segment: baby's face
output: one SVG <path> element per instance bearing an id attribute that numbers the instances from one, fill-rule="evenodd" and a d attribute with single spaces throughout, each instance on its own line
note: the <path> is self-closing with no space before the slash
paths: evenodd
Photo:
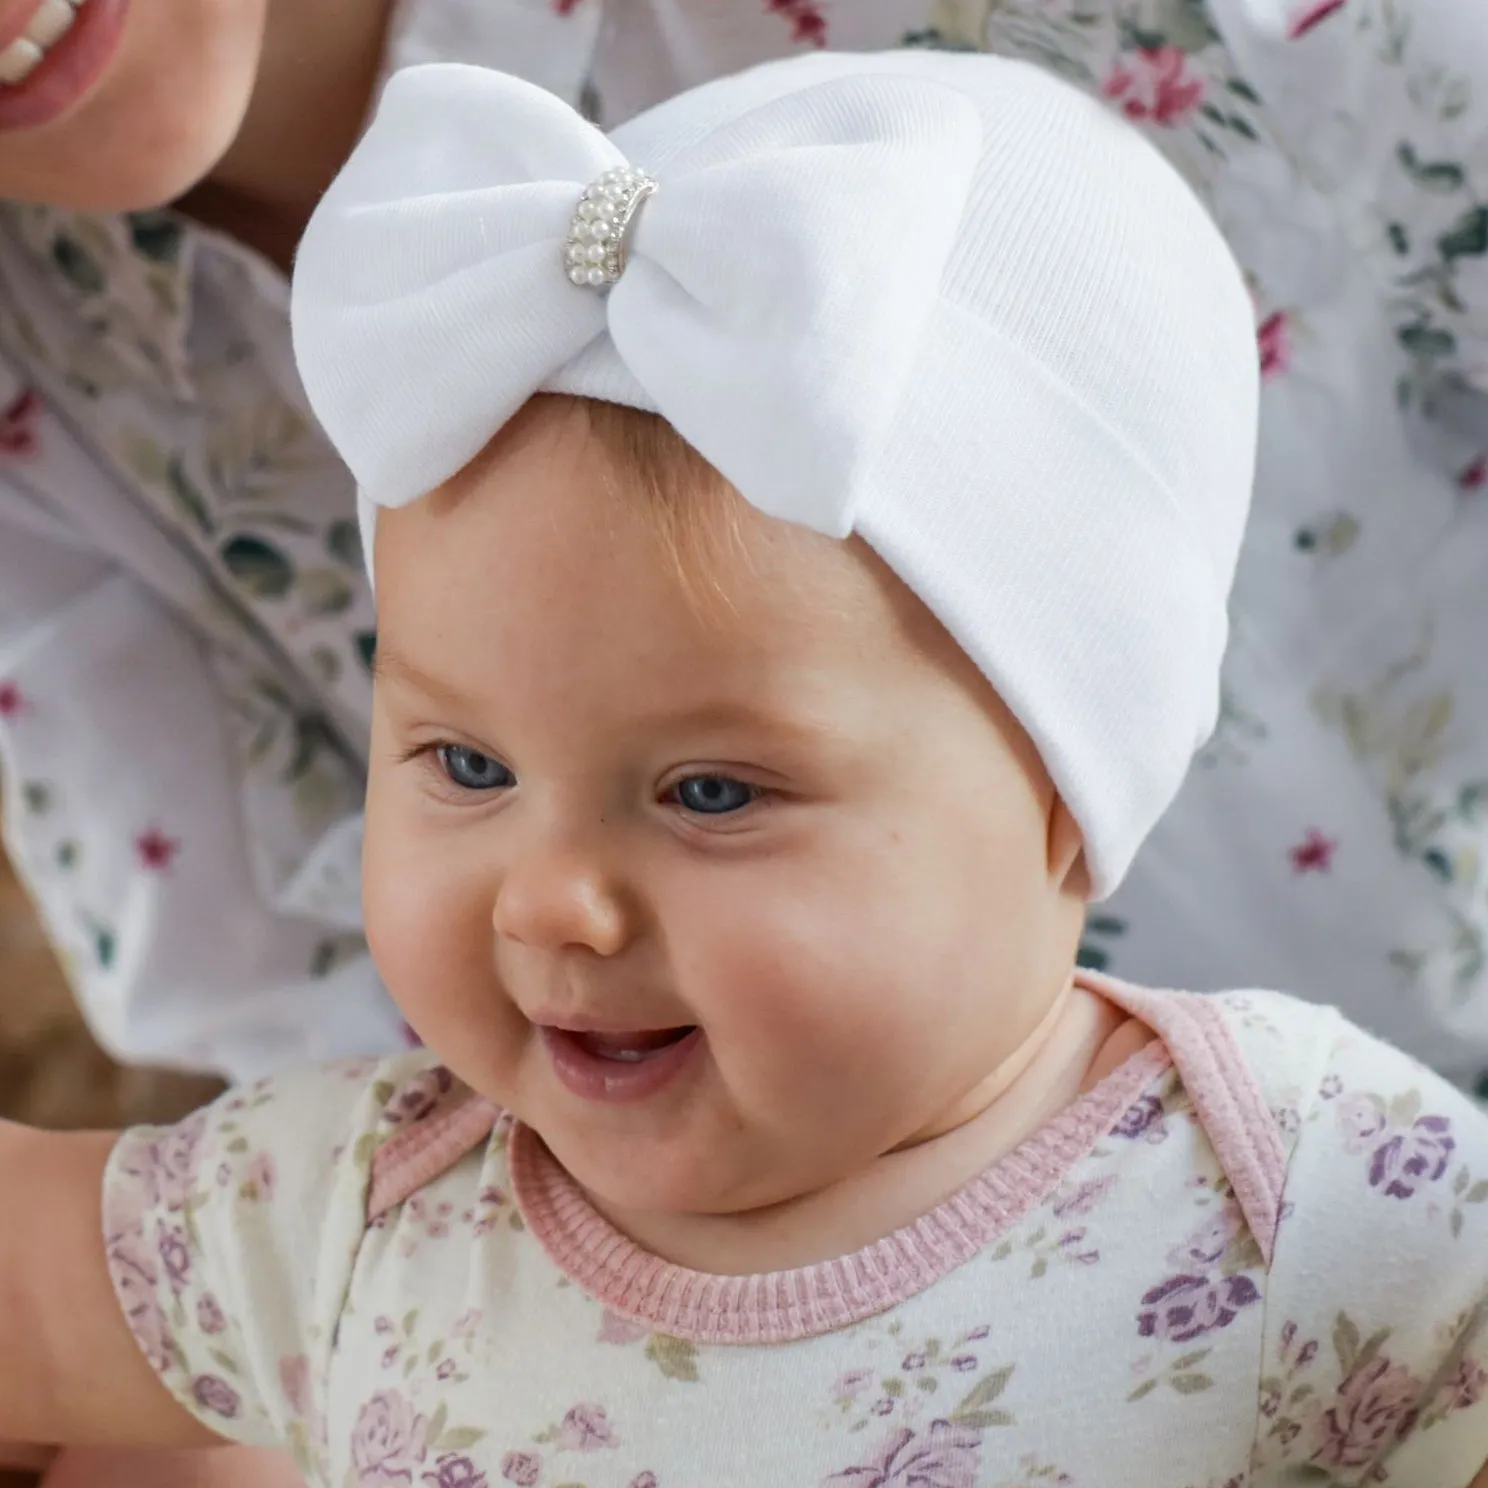
<path id="1" fill-rule="evenodd" d="M 572 1175 L 612 1207 L 679 1213 L 733 1213 L 817 1191 L 897 1148 L 946 1130 L 973 1115 L 990 1073 L 1029 1037 L 1067 981 L 1080 918 L 1078 842 L 1029 743 L 939 624 L 864 547 L 837 543 L 737 506 L 738 538 L 708 566 L 709 603 L 680 583 L 641 498 L 614 489 L 621 478 L 573 412 L 538 420 L 440 493 L 380 518 L 376 559 L 381 631 L 364 875 L 368 934 L 382 975 L 414 1027 L 462 1078 L 535 1128 Z"/>

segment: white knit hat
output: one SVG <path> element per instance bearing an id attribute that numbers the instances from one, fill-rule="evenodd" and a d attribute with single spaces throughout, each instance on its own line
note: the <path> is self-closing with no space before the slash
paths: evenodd
<path id="1" fill-rule="evenodd" d="M 1083 833 L 1097 896 L 1114 890 L 1214 724 L 1231 581 L 1252 481 L 1259 381 L 1252 308 L 1239 272 L 1207 214 L 1160 155 L 1106 109 L 1031 66 L 985 56 L 906 53 L 804 56 L 699 87 L 604 135 L 551 95 L 509 76 L 458 65 L 415 67 L 393 77 L 369 130 L 316 212 L 299 249 L 292 306 L 296 349 L 311 405 L 360 484 L 366 537 L 377 506 L 409 503 L 459 471 L 539 389 L 583 395 L 659 412 L 758 509 L 839 537 L 858 532 L 948 627 L 1029 732 Z M 601 234 L 630 218 L 625 261 Z"/>

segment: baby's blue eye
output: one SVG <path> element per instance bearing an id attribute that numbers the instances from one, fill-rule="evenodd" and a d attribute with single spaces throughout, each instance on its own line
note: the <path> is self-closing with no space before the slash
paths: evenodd
<path id="1" fill-rule="evenodd" d="M 674 798 L 687 810 L 697 814 L 720 815 L 735 812 L 752 803 L 760 793 L 755 787 L 727 777 L 700 775 L 682 780 L 673 789 Z"/>
<path id="2" fill-rule="evenodd" d="M 464 790 L 485 791 L 509 787 L 516 782 L 512 773 L 501 763 L 475 750 L 461 746 L 443 745 L 436 750 L 439 762 L 452 783 Z"/>

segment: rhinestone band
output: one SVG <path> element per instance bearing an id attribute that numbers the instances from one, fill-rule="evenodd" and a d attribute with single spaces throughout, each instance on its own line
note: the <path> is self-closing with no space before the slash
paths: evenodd
<path id="1" fill-rule="evenodd" d="M 657 182 L 644 172 L 627 166 L 608 170 L 585 190 L 571 219 L 564 249 L 564 266 L 572 284 L 604 291 L 614 284 L 625 270 L 627 237 L 641 204 L 657 190 Z"/>

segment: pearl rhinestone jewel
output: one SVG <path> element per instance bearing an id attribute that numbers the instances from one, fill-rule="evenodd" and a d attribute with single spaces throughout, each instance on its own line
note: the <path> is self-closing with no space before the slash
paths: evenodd
<path id="1" fill-rule="evenodd" d="M 584 191 L 570 221 L 564 248 L 564 265 L 570 282 L 602 292 L 614 284 L 625 270 L 628 235 L 641 204 L 658 189 L 656 180 L 644 172 L 630 167 L 616 167 L 604 173 Z"/>

